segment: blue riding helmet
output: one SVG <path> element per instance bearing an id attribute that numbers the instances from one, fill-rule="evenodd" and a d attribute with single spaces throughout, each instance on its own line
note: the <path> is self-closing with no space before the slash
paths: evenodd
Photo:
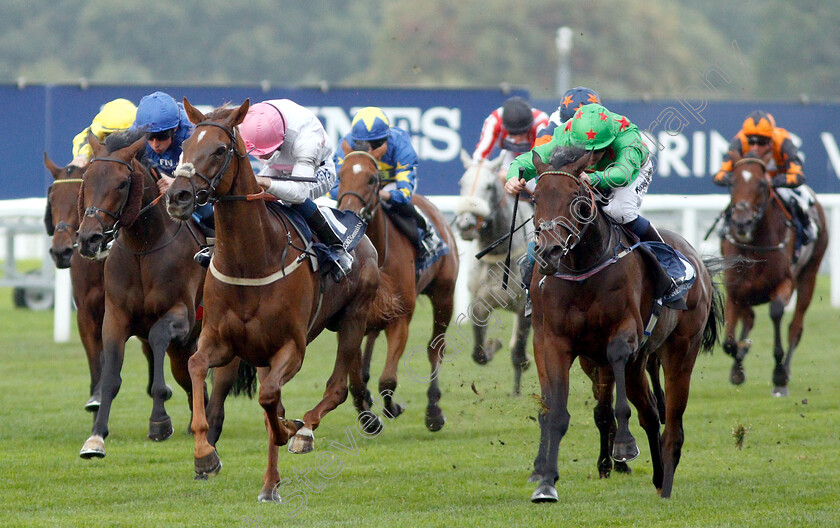
<path id="1" fill-rule="evenodd" d="M 157 91 L 142 98 L 138 106 L 135 120 L 134 127 L 139 128 L 144 128 L 149 133 L 155 133 L 173 129 L 179 125 L 180 119 L 180 111 L 177 103 L 171 96 L 163 92 Z"/>
<path id="2" fill-rule="evenodd" d="M 351 123 L 351 131 L 349 135 L 354 141 L 372 141 L 384 138 L 388 136 L 390 128 L 389 120 L 382 110 L 377 107 L 366 107 L 359 110 L 354 117 Z"/>
<path id="3" fill-rule="evenodd" d="M 560 114 L 561 121 L 565 122 L 572 118 L 577 110 L 583 106 L 591 103 L 602 104 L 598 94 L 593 90 L 589 88 L 579 86 L 568 90 L 564 94 L 563 99 L 558 107 Z"/>

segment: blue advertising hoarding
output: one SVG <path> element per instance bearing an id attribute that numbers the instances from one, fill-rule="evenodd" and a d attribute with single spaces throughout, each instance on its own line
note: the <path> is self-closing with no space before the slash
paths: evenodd
<path id="1" fill-rule="evenodd" d="M 202 110 L 228 103 L 238 104 L 250 97 L 252 102 L 286 97 L 310 108 L 318 115 L 334 143 L 349 130 L 351 117 L 358 108 L 370 105 L 382 107 L 394 125 L 408 130 L 419 156 L 418 191 L 428 195 L 458 194 L 457 182 L 464 169 L 458 156 L 461 149 L 473 152 L 485 117 L 512 95 L 529 95 L 523 91 L 505 93 L 497 89 L 333 89 L 276 87 L 264 91 L 259 86 L 211 87 L 187 86 L 29 86 L 0 85 L 0 96 L 3 102 L 0 113 L 0 167 L 3 184 L 0 188 L 0 199 L 44 196 L 51 179 L 42 163 L 44 150 L 59 165 L 71 161 L 71 139 L 88 125 L 103 103 L 122 96 L 136 103 L 146 94 L 161 89 L 179 100 L 185 96 Z M 649 102 L 607 101 L 610 109 L 626 116 L 639 127 L 657 159 L 657 171 L 650 193 L 701 194 L 721 192 L 710 182 L 731 139 L 749 112 L 759 108 L 773 113 L 778 125 L 789 130 L 804 156 L 804 171 L 810 185 L 818 192 L 840 193 L 840 151 L 838 147 L 840 104 L 819 104 L 736 102 L 687 103 L 677 100 Z M 557 100 L 535 100 L 533 105 L 550 113 L 557 106 Z"/>

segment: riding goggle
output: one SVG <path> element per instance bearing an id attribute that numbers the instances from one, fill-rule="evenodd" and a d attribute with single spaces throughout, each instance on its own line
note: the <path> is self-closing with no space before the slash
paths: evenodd
<path id="1" fill-rule="evenodd" d="M 527 152 L 531 150 L 531 144 L 528 142 L 514 142 L 507 138 L 502 141 L 501 149 L 509 151 L 519 153 L 523 153 Z"/>
<path id="2" fill-rule="evenodd" d="M 173 137 L 175 129 L 170 129 L 162 131 L 153 133 L 150 134 L 148 139 L 151 140 L 161 141 L 165 141 Z"/>
<path id="3" fill-rule="evenodd" d="M 748 145 L 753 145 L 764 146 L 770 144 L 771 138 L 763 136 L 750 136 L 746 139 L 748 139 Z"/>

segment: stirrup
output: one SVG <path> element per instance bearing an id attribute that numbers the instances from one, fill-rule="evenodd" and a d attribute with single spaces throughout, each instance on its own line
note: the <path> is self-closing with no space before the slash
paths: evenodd
<path id="1" fill-rule="evenodd" d="M 211 261 L 213 252 L 213 246 L 206 246 L 198 251 L 193 257 L 196 262 L 204 268 L 207 269 Z"/>
<path id="2" fill-rule="evenodd" d="M 334 262 L 334 266 L 331 275 L 336 284 L 351 273 L 354 260 L 353 256 L 342 247 L 340 248 L 336 248 L 338 255 L 338 259 Z"/>
<path id="3" fill-rule="evenodd" d="M 527 288 L 525 291 L 525 299 L 524 314 L 523 314 L 525 318 L 530 318 L 532 313 L 532 303 L 530 293 Z"/>
<path id="4" fill-rule="evenodd" d="M 436 234 L 433 230 L 429 230 L 428 234 L 421 240 L 421 245 L 422 249 L 427 256 L 433 256 L 437 252 L 441 245 L 442 241 Z"/>

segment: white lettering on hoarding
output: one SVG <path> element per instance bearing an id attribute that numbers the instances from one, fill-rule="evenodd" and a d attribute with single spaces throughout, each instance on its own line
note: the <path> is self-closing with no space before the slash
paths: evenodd
<path id="1" fill-rule="evenodd" d="M 829 132 L 821 132 L 820 137 L 826 151 L 830 166 L 836 177 L 840 178 L 840 150 L 835 139 L 833 134 Z"/>

